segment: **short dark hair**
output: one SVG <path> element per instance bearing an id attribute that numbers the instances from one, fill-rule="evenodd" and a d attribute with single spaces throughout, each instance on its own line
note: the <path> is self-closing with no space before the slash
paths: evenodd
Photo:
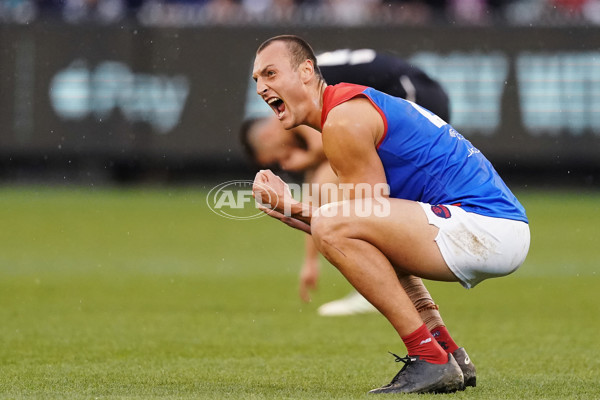
<path id="1" fill-rule="evenodd" d="M 263 168 L 268 167 L 258 163 L 256 150 L 251 143 L 250 138 L 250 134 L 254 126 L 270 117 L 264 116 L 266 117 L 258 117 L 245 119 L 241 124 L 239 140 L 246 155 L 254 166 Z M 294 135 L 294 139 L 299 148 L 306 150 L 308 149 L 308 144 L 305 139 L 297 135 Z M 269 168 L 278 169 L 278 166 L 268 166 Z"/>
<path id="2" fill-rule="evenodd" d="M 318 66 L 315 54 L 311 46 L 303 39 L 295 35 L 279 35 L 266 40 L 259 47 L 256 53 L 259 53 L 271 44 L 278 41 L 284 42 L 290 54 L 290 59 L 292 67 L 296 70 L 306 59 L 311 60 L 314 66 L 315 74 L 319 80 L 324 81 L 324 79 Z"/>

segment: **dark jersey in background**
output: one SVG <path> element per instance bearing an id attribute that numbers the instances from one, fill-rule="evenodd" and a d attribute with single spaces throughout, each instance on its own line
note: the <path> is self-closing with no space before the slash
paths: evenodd
<path id="1" fill-rule="evenodd" d="M 431 111 L 447 122 L 449 122 L 449 100 L 447 94 L 439 83 L 431 78 L 423 71 L 400 58 L 387 53 L 377 52 L 371 49 L 352 50 L 348 49 L 343 49 L 319 54 L 317 57 L 318 65 L 327 84 L 334 85 L 342 82 L 358 84 L 371 87 L 379 91 L 414 102 Z"/>

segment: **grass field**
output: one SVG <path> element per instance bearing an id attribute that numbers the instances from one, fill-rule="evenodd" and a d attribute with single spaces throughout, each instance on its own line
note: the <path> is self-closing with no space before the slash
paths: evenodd
<path id="1" fill-rule="evenodd" d="M 333 267 L 325 264 L 319 290 L 309 304 L 301 303 L 296 293 L 298 268 L 302 257 L 302 235 L 266 218 L 249 221 L 226 220 L 211 213 L 205 203 L 206 190 L 201 188 L 167 189 L 9 188 L 0 188 L 0 398 L 86 399 L 127 398 L 143 399 L 367 399 L 366 391 L 388 382 L 400 367 L 387 352 L 402 354 L 406 350 L 382 316 L 374 315 L 334 318 L 320 318 L 315 311 L 319 304 L 347 294 L 350 287 Z M 498 399 L 600 399 L 600 346 L 596 340 L 600 327 L 600 193 L 526 191 L 519 194 L 531 220 L 532 244 L 527 262 L 513 276 L 487 281 L 469 292 L 457 284 L 433 283 L 428 284 L 456 341 L 467 348 L 478 369 L 478 387 L 450 395 L 396 396 L 405 398 Z"/>

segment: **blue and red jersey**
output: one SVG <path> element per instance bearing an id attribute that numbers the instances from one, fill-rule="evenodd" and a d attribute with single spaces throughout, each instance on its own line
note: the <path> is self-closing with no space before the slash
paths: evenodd
<path id="1" fill-rule="evenodd" d="M 467 211 L 487 216 L 528 222 L 524 209 L 483 154 L 451 126 L 434 114 L 418 105 L 400 98 L 394 97 L 365 86 L 343 83 L 326 87 L 324 94 L 321 126 L 323 126 L 331 109 L 340 104 L 356 97 L 364 97 L 370 101 L 382 117 L 386 131 L 377 147 L 377 151 L 382 162 L 390 190 L 390 197 L 418 201 L 435 205 L 439 204 L 458 205 Z"/>

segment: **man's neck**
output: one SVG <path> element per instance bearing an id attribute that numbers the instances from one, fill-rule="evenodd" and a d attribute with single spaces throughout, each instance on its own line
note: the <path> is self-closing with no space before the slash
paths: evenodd
<path id="1" fill-rule="evenodd" d="M 320 132 L 321 132 L 321 117 L 323 105 L 323 97 L 327 84 L 321 80 L 318 84 L 315 92 L 312 98 L 311 111 L 305 124 L 306 125 Z"/>

